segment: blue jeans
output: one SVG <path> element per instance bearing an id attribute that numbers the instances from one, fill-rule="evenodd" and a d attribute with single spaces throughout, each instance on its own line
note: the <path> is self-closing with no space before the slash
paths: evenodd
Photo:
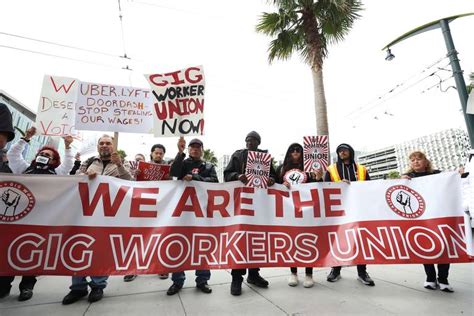
<path id="1" fill-rule="evenodd" d="M 208 281 L 209 280 L 211 275 L 210 270 L 197 270 L 195 271 L 196 279 L 196 284 L 199 285 L 204 283 Z M 183 286 L 184 284 L 185 278 L 186 280 L 185 272 L 174 272 L 171 277 L 172 281 L 178 285 Z"/>
<path id="2" fill-rule="evenodd" d="M 87 286 L 89 285 L 93 290 L 93 288 L 97 288 L 104 289 L 107 285 L 107 280 L 109 276 L 90 276 L 92 282 L 88 282 L 85 276 L 73 276 L 72 279 L 72 285 L 70 286 L 70 290 L 87 290 Z"/>

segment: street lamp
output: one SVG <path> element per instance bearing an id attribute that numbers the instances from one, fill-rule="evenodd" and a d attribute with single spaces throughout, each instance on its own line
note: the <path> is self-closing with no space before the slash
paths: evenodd
<path id="1" fill-rule="evenodd" d="M 394 59 L 395 57 L 395 55 L 393 55 L 390 49 L 391 48 L 387 48 L 387 57 L 386 55 L 385 60 L 390 61 Z"/>
<path id="2" fill-rule="evenodd" d="M 474 13 L 468 13 L 448 17 L 434 21 L 418 27 L 400 36 L 385 46 L 382 50 L 387 50 L 387 55 L 385 59 L 388 61 L 392 60 L 395 56 L 391 52 L 390 47 L 408 38 L 434 29 L 441 28 L 447 49 L 447 55 L 449 58 L 453 73 L 465 120 L 470 142 L 471 148 L 474 148 L 474 115 L 466 113 L 468 95 L 465 82 L 463 76 L 463 72 L 461 69 L 451 34 L 449 26 L 449 23 L 457 18 L 474 15 Z"/>

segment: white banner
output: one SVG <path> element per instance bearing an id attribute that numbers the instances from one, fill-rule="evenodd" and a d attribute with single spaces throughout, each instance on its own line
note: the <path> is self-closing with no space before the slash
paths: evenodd
<path id="1" fill-rule="evenodd" d="M 283 266 L 330 266 L 368 263 L 372 264 L 466 262 L 473 260 L 467 255 L 466 240 L 472 241 L 472 230 L 465 227 L 465 219 L 461 203 L 460 179 L 458 173 L 445 173 L 411 180 L 386 180 L 346 183 L 312 183 L 292 186 L 291 191 L 279 184 L 266 189 L 243 187 L 239 181 L 224 184 L 187 181 L 157 181 L 133 182 L 102 176 L 90 181 L 84 176 L 29 176 L 2 175 L 0 181 L 0 275 L 41 274 L 74 274 L 78 271 L 86 275 L 157 273 L 195 269 L 216 269 Z"/>

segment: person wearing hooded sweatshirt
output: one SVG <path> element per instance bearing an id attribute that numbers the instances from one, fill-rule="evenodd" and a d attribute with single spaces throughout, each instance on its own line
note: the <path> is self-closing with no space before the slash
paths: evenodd
<path id="1" fill-rule="evenodd" d="M 66 162 L 62 164 L 59 153 L 54 148 L 47 146 L 42 147 L 38 152 L 34 160 L 29 164 L 26 162 L 21 154 L 23 152 L 25 145 L 29 142 L 31 137 L 35 134 L 36 130 L 33 126 L 26 131 L 26 135 L 10 148 L 7 154 L 10 163 L 10 167 L 14 174 L 44 174 L 48 175 L 63 174 L 67 174 L 73 165 L 70 145 L 74 139 L 70 136 L 65 137 L 64 141 L 66 149 Z M 37 280 L 35 276 L 23 276 L 19 286 L 20 290 L 19 301 L 25 301 L 31 299 L 33 295 L 33 289 Z M 0 298 L 5 297 L 9 295 L 14 276 L 4 276 L 0 278 Z"/>
<path id="2" fill-rule="evenodd" d="M 240 181 L 245 185 L 248 181 L 248 180 L 245 174 L 245 170 L 247 162 L 248 151 L 268 152 L 265 150 L 257 149 L 261 142 L 261 137 L 257 132 L 253 131 L 248 133 L 245 139 L 246 145 L 246 149 L 237 150 L 232 155 L 228 165 L 227 166 L 224 171 L 224 182 L 236 181 Z M 231 294 L 236 296 L 241 295 L 243 276 L 246 273 L 246 269 L 232 269 L 231 276 L 232 274 L 231 290 L 230 288 Z M 268 287 L 268 281 L 267 281 L 259 275 L 259 268 L 249 268 L 248 273 L 247 282 L 263 288 Z M 268 182 L 268 186 L 272 186 L 275 182 L 275 171 L 271 163 L 270 172 L 270 176 Z"/>
<path id="3" fill-rule="evenodd" d="M 311 182 L 322 181 L 322 169 L 318 169 L 314 172 L 308 173 L 304 172 L 303 148 L 299 143 L 294 143 L 289 146 L 282 165 L 279 166 L 276 171 L 276 182 L 284 185 L 289 189 L 291 189 L 291 185 Z M 313 268 L 308 266 L 305 270 L 305 279 L 302 285 L 306 288 L 310 288 L 314 285 L 313 274 Z M 291 274 L 288 280 L 288 286 L 295 286 L 298 284 L 297 269 L 296 267 L 290 267 Z M 300 175 L 304 174 L 304 176 Z"/>
<path id="4" fill-rule="evenodd" d="M 450 264 L 448 263 L 443 264 L 439 262 L 438 267 L 438 280 L 436 277 L 436 270 L 434 264 L 424 264 L 424 268 L 426 275 L 426 280 L 424 283 L 424 288 L 431 290 L 437 290 L 438 284 L 441 291 L 452 293 L 454 291 L 451 285 L 449 285 L 448 278 Z M 419 151 L 415 151 L 409 154 L 410 167 L 408 171 L 400 177 L 403 179 L 410 179 L 418 177 L 427 176 L 440 173 L 441 171 L 433 168 L 431 163 L 423 152 Z"/>
<path id="5" fill-rule="evenodd" d="M 4 103 L 0 103 L 0 173 L 13 173 L 9 166 L 5 148 L 8 142 L 12 141 L 15 137 L 14 128 L 12 124 L 12 115 L 8 108 Z"/>
<path id="6" fill-rule="evenodd" d="M 370 180 L 370 177 L 365 167 L 365 166 L 355 163 L 355 156 L 354 149 L 348 144 L 343 143 L 337 147 L 336 152 L 338 156 L 338 160 L 335 164 L 331 164 L 326 172 L 324 181 L 329 182 L 344 182 L 348 184 L 352 181 L 363 181 Z M 364 284 L 370 286 L 375 286 L 374 282 L 370 277 L 366 270 L 366 265 L 357 265 L 358 276 L 358 280 Z M 337 282 L 341 277 L 340 272 L 342 267 L 332 267 L 330 274 L 326 277 L 328 282 Z"/>

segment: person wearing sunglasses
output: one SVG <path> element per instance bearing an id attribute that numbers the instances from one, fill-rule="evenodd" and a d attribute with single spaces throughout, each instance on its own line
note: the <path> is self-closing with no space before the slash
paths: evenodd
<path id="1" fill-rule="evenodd" d="M 294 143 L 289 146 L 282 165 L 279 166 L 276 171 L 276 182 L 284 185 L 290 190 L 292 185 L 319 181 L 322 181 L 323 173 L 321 167 L 313 172 L 304 172 L 303 148 L 299 143 Z M 313 267 L 305 267 L 305 279 L 302 285 L 306 288 L 310 288 L 314 285 L 313 274 Z M 293 287 L 298 285 L 297 268 L 295 267 L 290 267 L 291 274 L 288 280 L 288 285 Z"/>

